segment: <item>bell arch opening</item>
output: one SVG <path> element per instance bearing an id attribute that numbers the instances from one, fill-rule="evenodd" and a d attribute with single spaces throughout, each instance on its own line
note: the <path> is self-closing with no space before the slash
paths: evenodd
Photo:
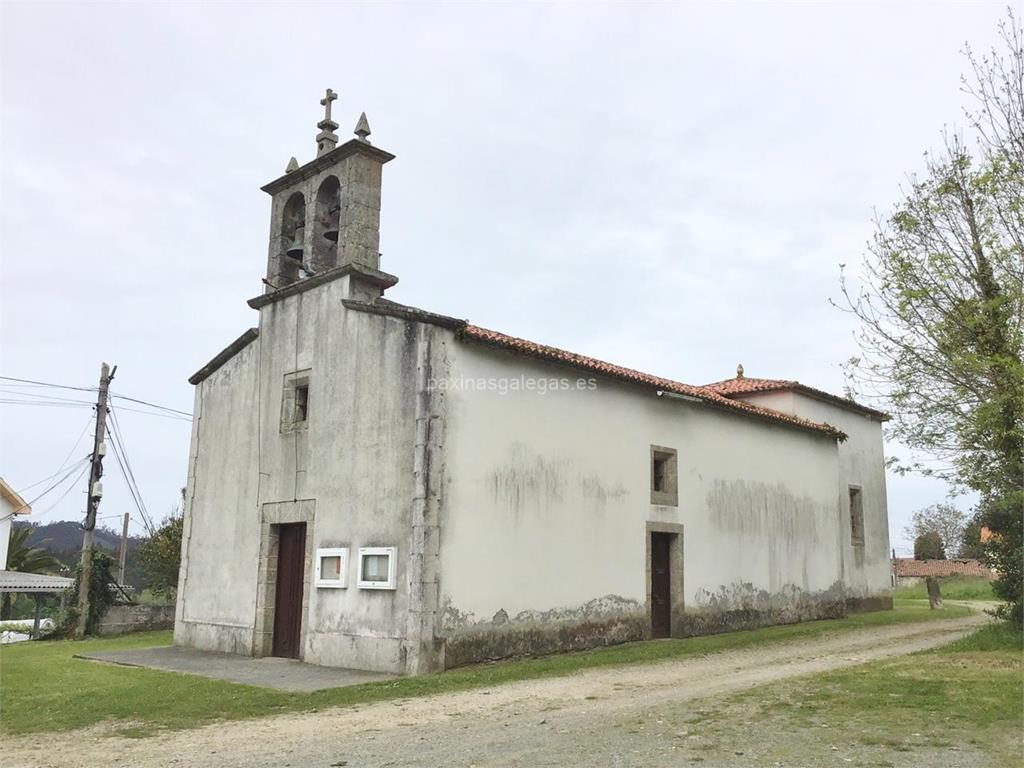
<path id="1" fill-rule="evenodd" d="M 286 285 L 299 279 L 299 269 L 304 260 L 305 199 L 301 193 L 297 192 L 290 196 L 283 209 L 280 239 L 279 267 L 277 276 L 279 286 Z"/>
<path id="2" fill-rule="evenodd" d="M 312 243 L 312 257 L 314 268 L 318 271 L 331 268 L 337 265 L 337 260 L 341 203 L 341 192 L 339 179 L 331 174 L 322 182 L 317 192 Z"/>

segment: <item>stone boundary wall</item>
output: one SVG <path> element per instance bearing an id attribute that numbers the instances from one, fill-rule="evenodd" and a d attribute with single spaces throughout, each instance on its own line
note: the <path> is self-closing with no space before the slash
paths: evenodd
<path id="1" fill-rule="evenodd" d="M 128 633 L 173 628 L 175 616 L 175 605 L 113 605 L 101 620 L 98 629 L 98 634 L 105 636 L 128 634 Z"/>

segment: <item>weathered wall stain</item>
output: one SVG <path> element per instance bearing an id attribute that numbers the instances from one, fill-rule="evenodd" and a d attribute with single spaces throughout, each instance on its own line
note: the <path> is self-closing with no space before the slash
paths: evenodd
<path id="1" fill-rule="evenodd" d="M 755 588 L 750 582 L 736 582 L 720 586 L 716 591 L 700 590 L 696 593 L 693 608 L 688 610 L 683 617 L 683 636 L 707 634 L 829 618 L 841 618 L 853 610 L 880 610 L 891 606 L 891 598 L 876 601 L 871 607 L 861 607 L 861 601 L 851 597 L 841 581 L 836 581 L 826 590 L 810 591 L 789 583 L 776 592 Z"/>
<path id="2" fill-rule="evenodd" d="M 472 612 L 464 612 L 453 606 L 448 598 L 443 601 L 442 616 L 442 631 L 445 636 L 452 637 L 460 634 L 485 632 L 509 625 L 545 624 L 583 622 L 598 622 L 612 619 L 646 614 L 645 606 L 634 600 L 611 594 L 590 600 L 580 606 L 562 607 L 542 611 L 534 610 L 523 610 L 512 617 L 503 609 L 499 609 L 491 619 L 478 620 Z"/>
<path id="3" fill-rule="evenodd" d="M 846 600 L 847 594 L 844 585 L 837 580 L 826 590 L 810 592 L 794 584 L 784 585 L 780 590 L 773 592 L 756 588 L 750 582 L 736 582 L 721 586 L 714 592 L 704 589 L 698 590 L 694 597 L 695 609 L 707 611 L 755 610 L 762 611 L 784 609 L 805 604 Z"/>
<path id="4" fill-rule="evenodd" d="M 463 612 L 451 604 L 450 598 L 444 597 L 440 610 L 440 634 L 445 634 L 456 631 L 476 622 L 473 612 Z"/>
<path id="5" fill-rule="evenodd" d="M 606 485 L 602 478 L 596 475 L 588 475 L 580 478 L 579 483 L 582 494 L 585 499 L 599 508 L 603 508 L 608 501 L 618 501 L 628 496 L 629 492 L 620 482 L 610 486 Z"/>
<path id="6" fill-rule="evenodd" d="M 518 515 L 524 507 L 534 507 L 545 502 L 559 502 L 563 499 L 568 462 L 563 459 L 542 457 L 520 443 L 514 443 L 508 449 L 508 463 L 495 469 L 488 478 L 495 501 L 505 506 L 514 514 Z"/>
<path id="7" fill-rule="evenodd" d="M 614 595 L 605 595 L 578 606 L 564 607 L 547 610 L 523 610 L 512 617 L 503 609 L 499 609 L 491 619 L 478 621 L 472 613 L 464 613 L 445 600 L 442 622 L 444 635 L 446 668 L 502 658 L 542 655 L 570 650 L 580 650 L 644 639 L 651 635 L 645 606 L 637 601 Z"/>
<path id="8" fill-rule="evenodd" d="M 526 656 L 538 656 L 569 651 L 583 650 L 646 639 L 650 636 L 649 623 L 645 617 L 620 617 L 601 621 L 579 622 L 552 625 L 532 624 L 525 626 L 508 625 L 500 630 L 468 634 L 445 640 L 445 669 L 487 661 Z"/>
<path id="9" fill-rule="evenodd" d="M 603 509 L 608 502 L 616 502 L 628 496 L 628 491 L 620 482 L 608 483 L 597 474 L 580 475 L 574 470 L 572 462 L 566 458 L 543 456 L 521 443 L 513 443 L 508 450 L 506 463 L 496 468 L 489 474 L 488 481 L 493 498 L 516 515 L 525 509 L 536 508 L 541 505 L 563 503 L 570 497 L 581 498 L 594 509 Z"/>
<path id="10" fill-rule="evenodd" d="M 651 638 L 650 620 L 646 607 L 639 602 L 615 595 L 607 595 L 578 606 L 541 611 L 523 610 L 511 618 L 504 609 L 499 609 L 492 619 L 479 621 L 446 602 L 444 616 L 445 668 L 511 657 L 532 656 L 611 645 Z M 855 612 L 891 609 L 893 600 L 889 596 L 851 597 L 840 581 L 826 589 L 812 592 L 792 584 L 775 593 L 755 588 L 751 583 L 738 582 L 719 587 L 716 591 L 700 590 L 692 607 L 686 610 L 674 624 L 673 637 L 687 637 L 823 619 L 841 618 Z"/>
<path id="11" fill-rule="evenodd" d="M 733 534 L 763 540 L 770 537 L 793 541 L 817 540 L 820 535 L 818 523 L 819 516 L 826 515 L 832 512 L 808 497 L 795 495 L 783 485 L 768 485 L 763 483 L 740 480 L 731 481 L 715 480 L 708 492 L 706 498 L 712 524 L 722 530 Z"/>

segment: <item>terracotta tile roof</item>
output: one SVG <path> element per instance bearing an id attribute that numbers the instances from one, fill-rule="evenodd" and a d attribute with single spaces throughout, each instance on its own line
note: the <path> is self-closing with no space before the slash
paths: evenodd
<path id="1" fill-rule="evenodd" d="M 804 385 L 794 380 L 789 380 L 737 377 L 726 380 L 704 385 L 704 387 L 727 397 L 735 397 L 742 394 L 775 391 L 795 391 L 816 399 L 831 403 L 882 421 L 889 420 L 889 415 L 881 411 L 859 404 L 852 400 Z"/>
<path id="2" fill-rule="evenodd" d="M 969 576 L 976 576 L 990 579 L 994 578 L 994 573 L 978 560 L 974 559 L 933 560 L 917 560 L 910 558 L 895 558 L 893 562 L 893 569 L 896 577 L 942 577 L 958 575 Z"/>
<path id="3" fill-rule="evenodd" d="M 835 427 L 794 416 L 739 400 L 731 399 L 706 387 L 691 385 L 659 377 L 567 351 L 533 342 L 476 326 L 468 324 L 461 331 L 461 337 L 530 356 L 563 363 L 577 368 L 660 390 L 699 399 L 703 403 L 731 411 L 824 434 L 836 439 L 845 440 L 846 434 Z"/>

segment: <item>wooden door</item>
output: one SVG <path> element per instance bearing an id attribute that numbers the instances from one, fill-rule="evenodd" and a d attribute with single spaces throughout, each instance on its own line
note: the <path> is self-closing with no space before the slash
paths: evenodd
<path id="1" fill-rule="evenodd" d="M 273 633 L 272 655 L 299 659 L 300 647 L 305 556 L 306 523 L 279 525 L 278 554 Z"/>
<path id="2" fill-rule="evenodd" d="M 652 637 L 657 638 L 669 637 L 671 633 L 671 602 L 670 553 L 671 533 L 651 533 L 651 609 Z"/>

